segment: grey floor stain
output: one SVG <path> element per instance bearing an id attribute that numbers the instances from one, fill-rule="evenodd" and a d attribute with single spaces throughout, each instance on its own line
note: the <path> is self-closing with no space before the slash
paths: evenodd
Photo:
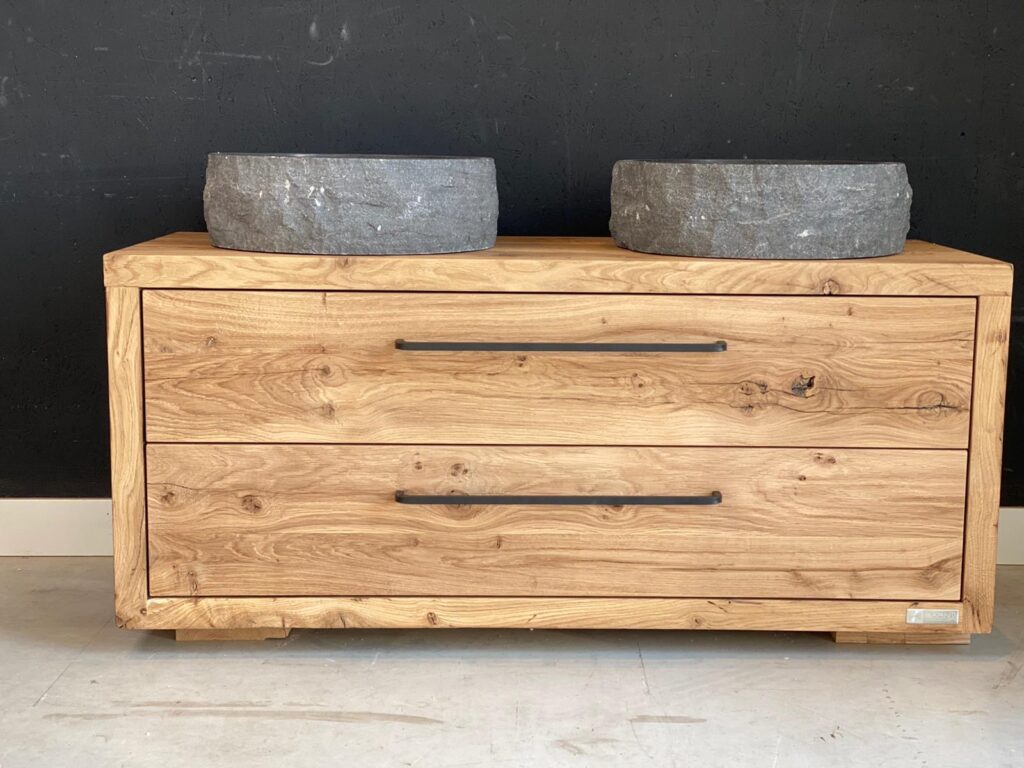
<path id="1" fill-rule="evenodd" d="M 705 718 L 701 718 L 682 715 L 662 715 L 660 716 L 650 715 L 633 716 L 630 720 L 631 723 L 658 723 L 681 724 L 696 724 L 708 722 Z"/>
<path id="2" fill-rule="evenodd" d="M 246 708 L 250 709 L 268 707 L 272 705 L 270 701 L 250 701 L 200 702 L 183 700 L 179 701 L 174 700 L 160 701 L 134 701 L 118 700 L 111 703 L 115 705 L 141 709 L 150 708 L 173 709 L 185 709 L 204 708 L 213 709 Z"/>
<path id="3" fill-rule="evenodd" d="M 355 711 L 346 711 L 255 709 L 243 709 L 228 707 L 173 707 L 169 708 L 145 707 L 130 712 L 110 713 L 50 713 L 43 717 L 49 720 L 100 720 L 130 716 L 195 717 L 250 718 L 269 720 L 291 720 L 357 723 L 362 722 L 388 722 L 421 725 L 439 725 L 445 722 L 434 718 L 394 713 Z"/>

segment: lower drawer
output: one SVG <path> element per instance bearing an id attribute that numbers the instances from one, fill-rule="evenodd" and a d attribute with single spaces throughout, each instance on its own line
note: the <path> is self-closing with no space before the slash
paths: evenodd
<path id="1" fill-rule="evenodd" d="M 964 451 L 852 449 L 822 449 L 160 444 L 147 448 L 150 591 L 155 596 L 433 595 L 446 596 L 650 596 L 954 600 L 960 597 L 966 458 Z M 446 503 L 445 495 L 544 497 L 483 499 L 471 504 Z"/>

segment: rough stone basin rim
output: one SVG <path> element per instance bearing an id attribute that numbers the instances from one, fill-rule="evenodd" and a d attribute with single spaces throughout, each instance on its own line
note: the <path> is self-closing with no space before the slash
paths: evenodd
<path id="1" fill-rule="evenodd" d="M 345 254 L 420 254 L 481 250 L 494 246 L 498 207 L 494 160 L 480 157 L 227 152 L 209 154 L 204 202 L 207 225 L 213 245 L 230 249 L 290 253 Z"/>
<path id="2" fill-rule="evenodd" d="M 873 257 L 901 252 L 908 232 L 912 193 L 904 164 L 898 162 L 771 160 L 730 160 L 688 159 L 684 160 L 621 160 L 613 167 L 610 231 L 619 246 L 649 253 L 724 258 L 782 259 L 832 259 Z"/>

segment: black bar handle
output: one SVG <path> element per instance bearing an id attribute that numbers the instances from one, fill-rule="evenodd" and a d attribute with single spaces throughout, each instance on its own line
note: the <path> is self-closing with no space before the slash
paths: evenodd
<path id="1" fill-rule="evenodd" d="M 722 503 L 722 494 L 717 490 L 703 496 L 639 496 L 533 495 L 422 495 L 409 494 L 403 490 L 395 491 L 395 501 L 402 504 L 431 505 L 587 505 L 614 506 L 638 505 L 653 506 L 691 506 L 714 505 Z"/>
<path id="2" fill-rule="evenodd" d="M 551 342 L 465 342 L 443 341 L 410 341 L 403 339 L 395 339 L 395 349 L 414 351 L 499 351 L 522 352 L 681 352 L 689 353 L 704 352 L 726 352 L 728 343 L 721 340 L 709 343 L 573 343 Z"/>

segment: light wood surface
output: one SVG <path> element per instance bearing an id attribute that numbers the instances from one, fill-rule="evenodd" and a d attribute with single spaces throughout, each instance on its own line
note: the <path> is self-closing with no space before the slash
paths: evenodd
<path id="1" fill-rule="evenodd" d="M 980 297 L 978 301 L 977 342 L 970 445 L 969 480 L 967 498 L 965 550 L 966 566 L 964 570 L 963 596 L 968 616 L 968 624 L 971 632 L 990 632 L 993 623 L 995 575 L 1000 492 L 1006 378 L 1008 361 L 1011 302 L 1008 297 Z"/>
<path id="2" fill-rule="evenodd" d="M 124 625 L 134 620 L 145 607 L 148 596 L 146 545 L 145 474 L 143 432 L 142 335 L 140 289 L 125 287 L 113 287 L 106 290 L 111 461 L 112 522 L 114 542 L 115 596 L 115 610 L 118 623 Z"/>
<path id="3" fill-rule="evenodd" d="M 258 627 L 256 628 L 230 629 L 176 629 L 175 638 L 178 642 L 248 641 L 261 641 L 269 639 L 279 639 L 288 638 L 291 629 L 276 627 L 266 628 Z"/>
<path id="4" fill-rule="evenodd" d="M 970 633 L 944 632 L 924 632 L 914 633 L 896 632 L 892 633 L 880 632 L 835 632 L 832 637 L 836 643 L 845 644 L 894 645 L 961 645 L 970 644 L 971 638 Z"/>
<path id="5" fill-rule="evenodd" d="M 966 448 L 968 435 L 975 303 L 972 299 L 519 295 L 206 291 L 145 291 L 146 425 L 150 441 L 733 445 Z M 395 349 L 395 339 L 428 341 L 567 342 L 728 342 L 727 351 L 690 353 L 496 352 L 420 352 Z"/>
<path id="6" fill-rule="evenodd" d="M 959 599 L 966 454 L 946 451 L 372 446 L 151 445 L 148 449 L 151 583 L 153 596 L 264 595 L 602 595 L 919 599 Z M 398 504 L 393 495 L 400 489 L 417 494 L 582 495 L 702 496 L 720 490 L 723 503 L 710 506 L 510 506 Z"/>
<path id="7" fill-rule="evenodd" d="M 777 600 L 694 598 L 408 597 L 305 597 L 249 598 L 211 597 L 207 598 L 150 598 L 146 612 L 127 626 L 140 629 L 239 628 L 277 626 L 291 628 L 522 628 L 697 629 L 720 630 L 904 632 L 916 635 L 936 634 L 934 628 L 911 629 L 905 622 L 907 608 L 958 609 L 960 602 L 859 601 L 855 600 Z M 943 632 L 962 631 L 962 627 L 949 626 Z"/>
<path id="8" fill-rule="evenodd" d="M 977 295 L 1009 295 L 1008 264 L 933 244 L 909 240 L 902 254 L 869 259 L 808 261 L 763 261 L 708 259 L 641 254 L 617 248 L 608 237 L 499 237 L 495 249 L 471 253 L 418 256 L 317 256 L 242 252 L 213 248 L 206 233 L 180 232 L 105 255 L 105 284 L 163 288 L 280 289 L 631 293 L 972 296 Z"/>
<path id="9" fill-rule="evenodd" d="M 651 256 L 617 249 L 608 238 L 502 238 L 491 251 L 437 256 L 349 257 L 257 254 L 214 249 L 204 233 L 180 233 L 106 255 L 117 618 L 124 627 L 180 630 L 182 639 L 284 636 L 291 627 L 460 627 L 744 629 L 834 632 L 841 643 L 953 643 L 992 628 L 998 486 L 1012 269 L 1009 264 L 913 240 L 901 255 L 864 260 L 767 262 Z M 430 506 L 395 504 L 393 491 L 431 492 L 695 495 L 721 490 L 724 503 L 714 506 Z M 395 341 L 729 342 L 725 354 L 472 353 L 397 351 Z M 961 610 L 960 624 L 938 628 L 906 624 L 907 608 Z"/>

